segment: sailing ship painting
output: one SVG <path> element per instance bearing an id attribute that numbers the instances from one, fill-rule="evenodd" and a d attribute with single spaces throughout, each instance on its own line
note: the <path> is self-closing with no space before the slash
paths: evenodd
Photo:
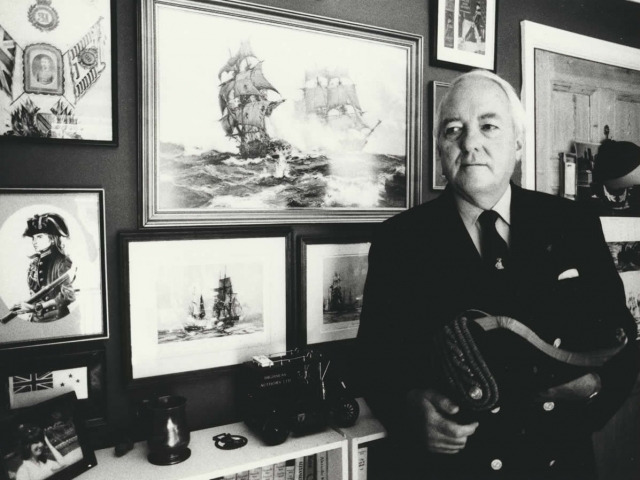
<path id="1" fill-rule="evenodd" d="M 158 332 L 158 344 L 207 339 L 211 338 L 253 334 L 264 330 L 261 302 L 255 296 L 255 288 L 248 289 L 253 283 L 248 277 L 253 276 L 261 279 L 260 269 L 244 266 L 229 267 L 225 266 L 208 266 L 202 269 L 198 266 L 192 266 L 173 273 L 172 278 L 177 279 L 168 284 L 161 278 L 163 285 L 158 291 L 158 298 L 160 318 Z M 239 290 L 234 286 L 234 282 L 245 287 Z"/>
<path id="2" fill-rule="evenodd" d="M 359 320 L 362 305 L 364 286 L 368 265 L 368 259 L 366 255 L 345 255 L 347 256 L 329 257 L 325 258 L 323 264 L 323 285 L 324 289 L 323 300 L 323 324 L 334 324 L 340 322 L 350 322 Z"/>
<path id="3" fill-rule="evenodd" d="M 408 65 L 406 49 L 380 42 L 367 41 L 344 35 L 327 35 L 309 30 L 174 9 L 169 12 L 160 7 L 158 18 L 158 92 L 158 125 L 155 178 L 159 211 L 227 211 L 307 209 L 373 209 L 406 208 L 409 202 L 407 190 L 408 134 Z"/>

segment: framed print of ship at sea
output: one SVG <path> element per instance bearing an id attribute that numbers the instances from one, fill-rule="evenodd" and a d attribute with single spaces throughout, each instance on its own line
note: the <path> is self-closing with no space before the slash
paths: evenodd
<path id="1" fill-rule="evenodd" d="M 421 201 L 421 168 L 422 56 L 423 40 L 421 36 L 235 1 L 141 0 L 141 104 L 142 108 L 141 225 L 148 227 L 231 224 L 381 221 Z"/>
<path id="2" fill-rule="evenodd" d="M 31 141 L 49 141 L 117 145 L 115 86 L 115 64 L 112 53 L 115 0 L 12 0 L 0 2 L 0 139 L 27 139 Z"/>
<path id="3" fill-rule="evenodd" d="M 497 0 L 438 0 L 437 15 L 437 27 L 435 31 L 435 64 L 440 64 L 457 68 L 480 68 L 495 71 L 496 53 L 496 34 Z"/>
<path id="4" fill-rule="evenodd" d="M 290 229 L 232 230 L 227 229 L 222 232 L 165 233 L 157 231 L 121 234 L 121 249 L 123 257 L 125 319 L 128 324 L 130 362 L 128 376 L 132 386 L 163 380 L 159 377 L 234 365 L 250 360 L 254 355 L 271 354 L 286 350 L 287 307 L 290 258 Z"/>

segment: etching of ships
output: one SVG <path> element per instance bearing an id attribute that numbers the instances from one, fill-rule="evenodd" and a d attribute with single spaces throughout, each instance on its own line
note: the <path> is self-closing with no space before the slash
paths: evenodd
<path id="1" fill-rule="evenodd" d="M 230 57 L 218 74 L 219 80 L 226 79 L 220 84 L 219 95 L 219 105 L 222 113 L 221 124 L 227 136 L 237 140 L 240 156 L 245 158 L 265 157 L 274 147 L 273 141 L 267 133 L 265 121 L 272 113 L 275 108 L 282 103 L 285 99 L 270 100 L 268 96 L 280 95 L 276 88 L 265 78 L 262 68 L 263 62 L 256 57 L 248 41 L 243 41 L 240 46 L 238 52 Z"/>
<path id="2" fill-rule="evenodd" d="M 315 117 L 323 124 L 329 127 L 335 134 L 341 150 L 359 151 L 363 149 L 376 128 L 380 125 L 381 119 L 372 127 L 366 123 L 363 117 L 364 112 L 361 106 L 354 83 L 351 79 L 346 69 L 333 69 L 321 68 L 306 71 L 305 87 L 303 89 L 304 97 L 298 106 L 299 111 L 303 110 L 307 117 Z"/>
<path id="3" fill-rule="evenodd" d="M 217 293 L 213 307 L 214 325 L 219 328 L 228 328 L 235 325 L 241 317 L 243 309 L 237 298 L 237 293 L 234 293 L 231 278 L 225 274 L 219 281 L 219 286 L 213 290 Z"/>

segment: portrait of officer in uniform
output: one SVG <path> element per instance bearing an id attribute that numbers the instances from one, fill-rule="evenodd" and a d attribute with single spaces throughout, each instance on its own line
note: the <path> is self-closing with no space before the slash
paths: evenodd
<path id="1" fill-rule="evenodd" d="M 76 298 L 73 282 L 72 270 L 73 264 L 71 259 L 65 252 L 63 241 L 69 238 L 69 231 L 66 223 L 61 215 L 54 213 L 35 214 L 27 220 L 27 226 L 23 236 L 31 237 L 34 250 L 27 274 L 27 282 L 31 296 L 44 291 L 38 300 L 32 303 L 25 300 L 18 303 L 12 307 L 11 311 L 18 315 L 29 314 L 25 317 L 28 321 L 40 323 L 50 322 L 61 319 L 69 314 L 69 306 Z M 61 276 L 67 277 L 62 281 L 58 281 Z"/>
<path id="2" fill-rule="evenodd" d="M 628 397 L 637 378 L 639 361 L 634 321 L 626 305 L 624 289 L 607 246 L 598 216 L 583 203 L 520 188 L 510 180 L 523 152 L 525 112 L 513 87 L 491 71 L 475 70 L 455 78 L 441 103 L 434 122 L 434 136 L 448 185 L 439 197 L 388 219 L 376 228 L 369 254 L 369 267 L 357 344 L 356 369 L 369 407 L 386 428 L 397 457 L 394 468 L 407 470 L 396 478 L 427 479 L 589 480 L 597 477 L 591 433 L 602 428 Z M 492 322 L 503 329 L 492 337 L 477 332 Z M 441 350 L 451 369 L 442 373 L 436 360 L 443 360 L 437 339 L 450 350 Z M 494 396 L 489 410 L 468 407 Z M 496 339 L 496 348 L 484 349 L 479 339 Z M 614 352 L 606 362 L 597 359 L 603 349 Z M 584 360 L 585 368 L 575 368 L 573 357 Z M 509 383 L 497 381 L 515 370 Z M 468 389 L 455 390 L 467 381 Z M 468 320 L 471 311 L 478 320 Z"/>

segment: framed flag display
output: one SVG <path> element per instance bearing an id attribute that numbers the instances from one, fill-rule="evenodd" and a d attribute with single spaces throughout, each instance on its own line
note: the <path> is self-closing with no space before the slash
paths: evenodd
<path id="1" fill-rule="evenodd" d="M 106 415 L 105 356 L 103 349 L 85 352 L 69 353 L 58 356 L 30 358 L 26 360 L 9 362 L 2 370 L 2 378 L 4 405 L 9 410 L 23 409 L 41 403 L 69 392 L 74 392 L 78 401 L 77 406 L 88 426 L 92 426 L 104 424 Z"/>
<path id="2" fill-rule="evenodd" d="M 16 138 L 63 140 L 112 145 L 117 144 L 115 86 L 115 63 L 112 51 L 113 37 L 114 0 L 77 1 L 73 0 L 13 0 L 0 3 L 0 135 L 1 139 Z"/>

